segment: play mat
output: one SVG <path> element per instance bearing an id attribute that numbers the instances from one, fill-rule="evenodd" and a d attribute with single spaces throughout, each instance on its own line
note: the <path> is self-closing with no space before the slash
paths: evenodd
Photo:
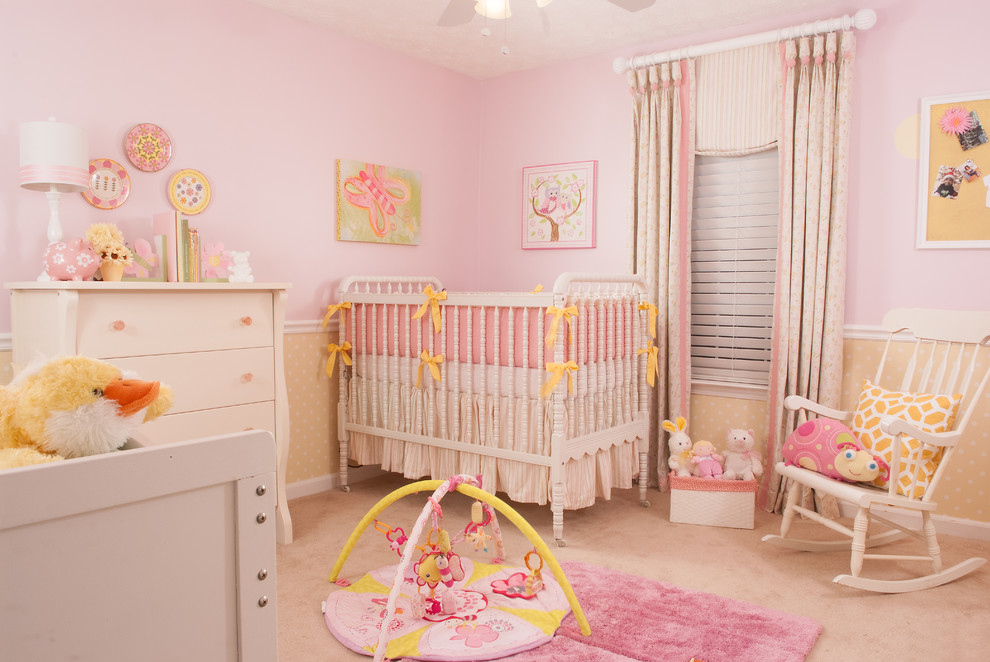
<path id="1" fill-rule="evenodd" d="M 327 627 L 344 646 L 377 660 L 405 658 L 423 660 L 489 660 L 504 657 L 548 643 L 566 615 L 573 610 L 583 635 L 592 632 L 568 581 L 552 553 L 532 527 L 507 504 L 480 488 L 480 478 L 460 474 L 446 481 L 420 481 L 396 490 L 376 504 L 355 528 L 340 554 L 329 580 L 346 587 L 332 591 L 322 607 Z M 368 572 L 351 585 L 337 579 L 346 558 L 365 529 L 373 523 L 400 558 L 399 563 Z M 434 489 L 408 537 L 402 527 L 393 528 L 377 519 L 382 510 L 404 496 Z M 524 557 L 522 566 L 503 565 L 504 551 L 496 511 L 508 517 L 534 545 Z M 452 536 L 444 527 L 440 499 L 454 489 L 473 499 L 471 521 Z M 492 551 L 492 563 L 478 562 L 465 554 L 484 554 Z M 430 523 L 424 543 L 418 542 Z"/>

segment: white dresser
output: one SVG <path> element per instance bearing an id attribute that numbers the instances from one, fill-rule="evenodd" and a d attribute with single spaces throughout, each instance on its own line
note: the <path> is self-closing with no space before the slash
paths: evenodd
<path id="1" fill-rule="evenodd" d="M 11 293 L 13 367 L 15 372 L 36 359 L 74 353 L 105 360 L 144 379 L 160 381 L 174 389 L 174 405 L 167 414 L 141 427 L 138 442 L 154 445 L 252 429 L 270 430 L 277 442 L 276 536 L 279 543 L 292 541 L 292 527 L 285 494 L 285 471 L 289 450 L 289 416 L 283 364 L 283 326 L 287 284 L 245 283 L 171 283 L 126 281 L 117 283 L 87 282 L 22 282 L 5 284 Z"/>

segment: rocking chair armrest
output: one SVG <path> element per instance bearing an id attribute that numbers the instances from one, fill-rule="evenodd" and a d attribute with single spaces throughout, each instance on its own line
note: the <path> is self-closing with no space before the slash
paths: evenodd
<path id="1" fill-rule="evenodd" d="M 784 403 L 785 408 L 794 411 L 803 409 L 818 415 L 842 421 L 847 421 L 852 419 L 852 413 L 830 408 L 808 399 L 802 396 L 794 395 L 790 395 L 785 398 Z"/>
<path id="2" fill-rule="evenodd" d="M 962 436 L 960 431 L 952 431 L 937 433 L 928 432 L 919 429 L 906 420 L 893 416 L 882 416 L 880 426 L 882 431 L 892 436 L 903 435 L 909 436 L 931 445 L 942 447 L 954 447 Z"/>

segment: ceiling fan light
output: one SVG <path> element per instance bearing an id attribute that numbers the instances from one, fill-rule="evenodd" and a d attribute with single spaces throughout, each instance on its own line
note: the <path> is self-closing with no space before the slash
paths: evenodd
<path id="1" fill-rule="evenodd" d="M 479 0 L 475 6 L 475 11 L 479 14 L 487 18 L 496 19 L 505 19 L 511 16 L 511 13 L 508 0 Z"/>

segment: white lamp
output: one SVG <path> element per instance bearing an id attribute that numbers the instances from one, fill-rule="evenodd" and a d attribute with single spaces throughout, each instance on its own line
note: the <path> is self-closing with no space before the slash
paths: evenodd
<path id="1" fill-rule="evenodd" d="M 62 240 L 62 230 L 59 216 L 60 196 L 64 193 L 81 192 L 89 189 L 89 172 L 88 139 L 84 129 L 50 119 L 46 121 L 25 122 L 20 125 L 20 158 L 19 185 L 27 189 L 45 192 L 48 199 L 50 212 L 47 236 L 50 244 Z"/>

